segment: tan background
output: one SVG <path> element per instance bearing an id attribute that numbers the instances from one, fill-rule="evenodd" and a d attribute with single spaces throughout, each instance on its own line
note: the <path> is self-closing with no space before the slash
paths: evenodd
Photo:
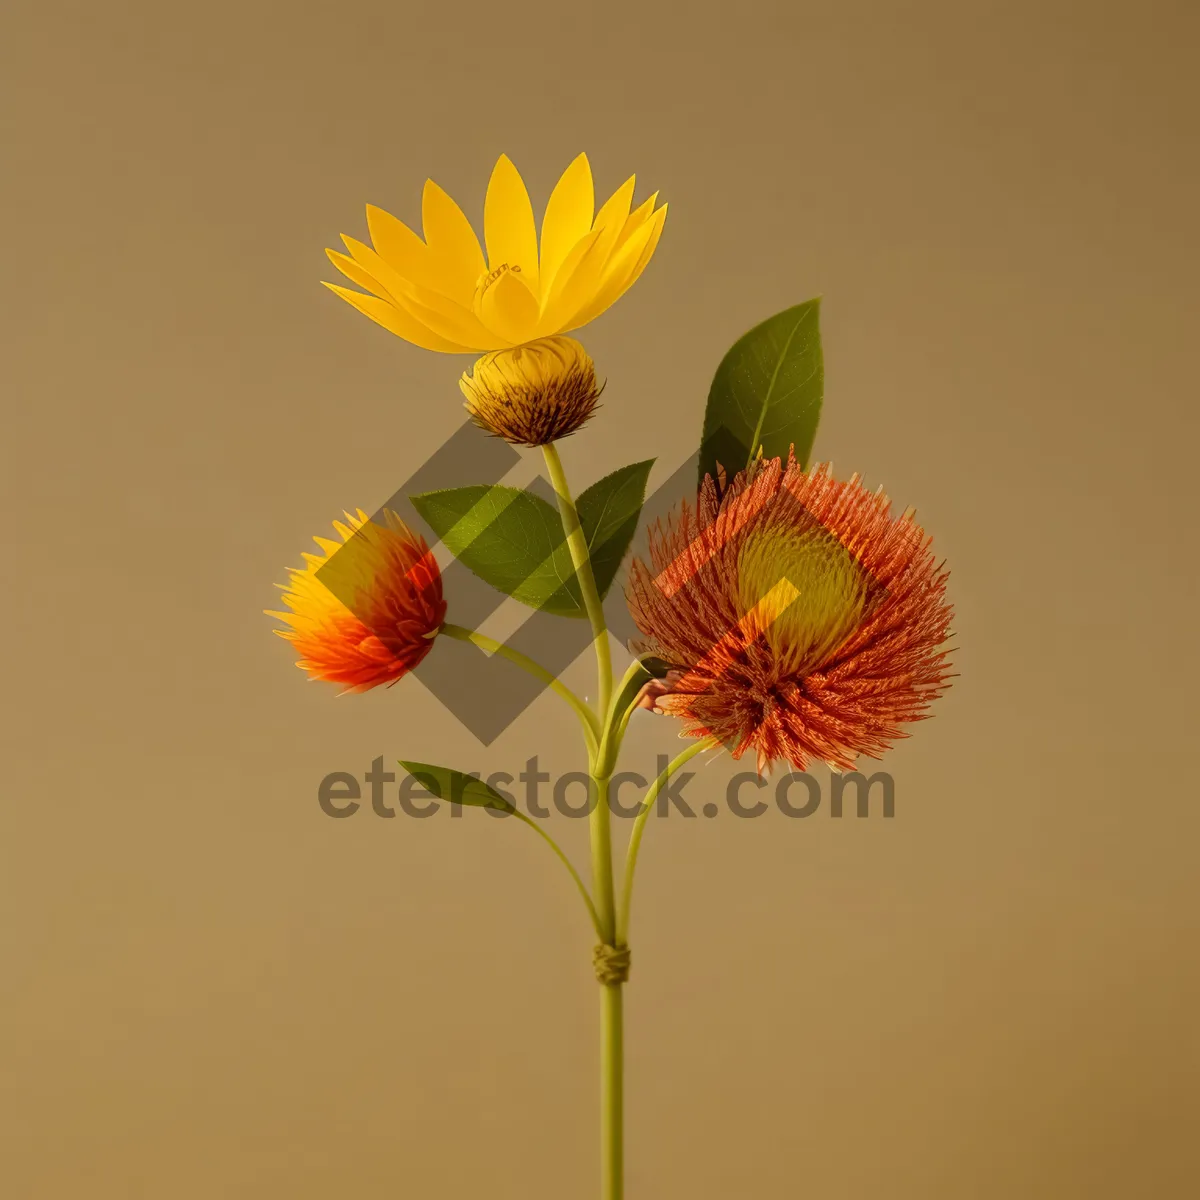
<path id="1" fill-rule="evenodd" d="M 317 286 L 339 231 L 362 235 L 368 199 L 415 221 L 427 173 L 478 216 L 489 167 L 506 150 L 524 171 L 539 206 L 565 162 L 586 148 L 605 195 L 633 170 L 673 206 L 657 259 L 634 291 L 585 335 L 610 382 L 604 413 L 564 454 L 580 482 L 650 452 L 672 466 L 694 449 L 707 382 L 723 348 L 763 315 L 822 292 L 829 386 L 818 453 L 917 507 L 952 564 L 962 676 L 930 722 L 886 760 L 897 781 L 897 818 L 658 822 L 646 841 L 629 999 L 630 1197 L 1190 1198 L 1200 1193 L 1197 884 L 1195 460 L 1197 21 L 1187 5 L 1008 4 L 615 6 L 210 3 L 19 5 L 8 26 L 7 304 L 4 868 L 4 1194 L 17 1198 L 581 1197 L 594 1195 L 595 998 L 587 927 L 554 863 L 532 836 L 488 820 L 328 820 L 314 801 L 320 776 L 404 753 L 489 770 L 520 764 L 537 746 L 551 771 L 578 766 L 573 726 L 548 696 L 486 752 L 415 683 L 358 699 L 306 684 L 264 616 L 275 581 L 343 505 L 377 505 L 460 423 L 454 360 L 416 351 L 369 324 Z M 646 770 L 673 730 L 647 716 L 630 739 L 630 764 Z M 583 823 L 553 826 L 582 857 Z M 707 767 L 714 797 L 732 768 Z"/>

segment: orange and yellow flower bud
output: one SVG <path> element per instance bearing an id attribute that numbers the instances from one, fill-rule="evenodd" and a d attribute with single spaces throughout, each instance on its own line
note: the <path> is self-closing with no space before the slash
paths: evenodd
<path id="1" fill-rule="evenodd" d="M 301 656 L 297 664 L 312 678 L 340 684 L 345 692 L 362 692 L 383 684 L 390 685 L 417 666 L 429 651 L 443 623 L 445 612 L 440 569 L 426 543 L 389 510 L 379 525 L 360 509 L 355 517 L 347 513 L 345 522 L 333 522 L 342 542 L 314 537 L 323 554 L 304 554 L 305 568 L 290 568 L 288 584 L 281 586 L 289 612 L 266 611 L 290 627 L 274 632 L 292 643 Z"/>

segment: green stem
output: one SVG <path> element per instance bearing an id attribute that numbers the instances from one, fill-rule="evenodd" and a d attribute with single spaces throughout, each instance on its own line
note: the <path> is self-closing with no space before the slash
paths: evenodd
<path id="1" fill-rule="evenodd" d="M 636 700 L 622 713 L 615 712 L 615 706 L 624 694 L 627 686 L 636 674 L 645 671 L 639 661 L 635 659 L 613 692 L 613 698 L 605 718 L 599 746 L 595 756 L 596 772 L 610 777 L 630 717 L 636 704 Z"/>
<path id="2" fill-rule="evenodd" d="M 589 816 L 593 889 L 599 920 L 600 941 L 607 945 L 615 945 L 616 919 L 615 893 L 612 863 L 611 828 L 609 802 L 609 777 L 592 775 L 592 810 Z"/>
<path id="3" fill-rule="evenodd" d="M 652 810 L 658 795 L 674 773 L 694 756 L 720 744 L 719 739 L 709 736 L 694 743 L 674 758 L 652 784 L 646 793 L 630 834 L 623 879 L 621 899 L 616 927 L 616 935 L 621 945 L 627 942 L 629 930 L 634 878 L 641 840 L 648 815 Z"/>
<path id="4" fill-rule="evenodd" d="M 556 447 L 551 443 L 542 447 L 551 483 L 556 494 L 561 520 L 587 615 L 593 632 L 598 671 L 598 708 L 601 713 L 607 712 L 612 686 L 611 659 L 602 602 L 596 585 L 587 543 Z"/>
<path id="5" fill-rule="evenodd" d="M 484 634 L 450 623 L 445 623 L 439 633 L 455 639 L 473 644 L 489 653 L 497 654 L 512 662 L 543 682 L 570 704 L 579 717 L 584 729 L 590 753 L 595 753 L 599 734 L 599 721 L 595 714 L 578 696 L 547 669 L 520 652 Z"/>
<path id="6" fill-rule="evenodd" d="M 598 913 L 585 884 L 568 858 L 554 839 L 529 817 L 514 807 L 509 811 L 543 838 L 567 869 L 586 905 L 594 928 L 598 937 L 603 939 L 603 931 Z"/>
<path id="7" fill-rule="evenodd" d="M 601 1200 L 623 1200 L 623 1038 L 622 983 L 601 984 Z M 607 719 L 613 688 L 611 657 L 602 603 L 593 572 L 589 549 L 557 450 L 553 444 L 542 446 L 545 462 L 557 499 L 562 525 L 592 631 L 598 676 L 597 710 Z M 593 747 L 591 765 L 594 790 L 590 829 L 593 887 L 601 943 L 611 946 L 617 945 L 615 903 L 608 790 L 610 768 Z"/>
<path id="8" fill-rule="evenodd" d="M 621 1200 L 623 1193 L 623 987 L 618 982 L 601 986 L 601 1137 L 602 1151 L 601 1192 L 602 1200 Z"/>
<path id="9" fill-rule="evenodd" d="M 623 1003 L 621 982 L 601 983 L 601 1052 L 600 1061 L 601 1083 L 601 1200 L 621 1200 L 623 1193 Z M 612 862 L 608 777 L 595 778 L 595 804 L 590 820 L 593 877 L 599 921 L 600 942 L 616 947 L 616 916 Z"/>

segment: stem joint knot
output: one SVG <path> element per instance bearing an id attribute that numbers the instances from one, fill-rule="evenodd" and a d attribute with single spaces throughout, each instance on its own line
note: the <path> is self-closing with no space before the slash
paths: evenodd
<path id="1" fill-rule="evenodd" d="M 630 947 L 623 945 L 617 946 L 605 944 L 599 944 L 593 950 L 593 964 L 597 980 L 602 985 L 624 984 L 629 978 L 631 959 Z"/>

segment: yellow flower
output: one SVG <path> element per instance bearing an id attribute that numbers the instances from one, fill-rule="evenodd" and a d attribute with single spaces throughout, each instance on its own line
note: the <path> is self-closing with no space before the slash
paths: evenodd
<path id="1" fill-rule="evenodd" d="M 531 203 L 522 178 L 508 157 L 501 155 L 491 175 L 484 206 L 485 258 L 474 230 L 458 205 L 432 179 L 426 182 L 421 205 L 424 240 L 391 214 L 368 204 L 367 221 L 373 247 L 343 235 L 349 256 L 330 250 L 326 253 L 340 272 L 369 294 L 327 283 L 329 288 L 386 329 L 422 348 L 451 354 L 500 350 L 577 329 L 601 314 L 637 280 L 655 251 L 668 206 L 655 207 L 657 192 L 631 212 L 635 178 L 631 177 L 594 213 L 593 179 L 586 155 L 581 154 L 570 164 L 551 193 L 541 225 L 540 247 Z"/>
<path id="2" fill-rule="evenodd" d="M 467 408 L 478 426 L 511 443 L 535 447 L 545 445 L 576 432 L 594 412 L 602 387 L 597 381 L 593 362 L 580 343 L 571 337 L 554 336 L 513 348 L 492 352 L 478 359 L 471 373 L 464 373 L 459 382 Z"/>

